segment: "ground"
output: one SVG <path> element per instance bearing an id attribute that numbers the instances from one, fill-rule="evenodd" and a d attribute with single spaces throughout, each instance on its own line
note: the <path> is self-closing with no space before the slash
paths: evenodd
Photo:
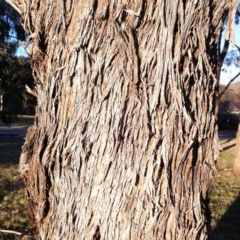
<path id="1" fill-rule="evenodd" d="M 236 132 L 226 131 L 221 131 L 219 134 L 220 141 L 222 150 L 217 161 L 217 166 L 218 172 L 214 177 L 214 181 L 212 190 L 211 195 L 210 203 L 210 207 L 212 214 L 212 230 L 211 240 L 239 240 L 240 238 L 240 176 L 232 174 L 232 166 L 235 154 L 236 136 Z"/>

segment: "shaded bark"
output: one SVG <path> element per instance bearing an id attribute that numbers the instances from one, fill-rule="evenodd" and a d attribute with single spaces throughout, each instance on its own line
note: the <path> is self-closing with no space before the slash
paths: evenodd
<path id="1" fill-rule="evenodd" d="M 27 191 L 27 199 L 31 216 L 37 227 L 36 237 L 41 239 L 206 239 L 209 231 L 209 197 L 216 158 L 218 154 L 217 131 L 214 113 L 218 82 L 216 75 L 215 54 L 223 16 L 229 7 L 229 1 L 136 1 L 132 3 L 111 0 L 87 1 L 26 1 L 16 0 L 17 5 L 24 18 L 24 25 L 29 34 L 32 45 L 30 53 L 37 89 L 38 102 L 35 124 L 28 131 L 20 162 L 20 171 L 25 180 Z"/>

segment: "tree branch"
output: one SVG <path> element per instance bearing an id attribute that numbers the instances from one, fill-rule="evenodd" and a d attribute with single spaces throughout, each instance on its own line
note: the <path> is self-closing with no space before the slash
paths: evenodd
<path id="1" fill-rule="evenodd" d="M 21 40 L 18 38 L 9 34 L 5 35 L 5 36 L 10 38 L 14 38 L 18 41 L 24 41 L 22 40 Z"/>
<path id="2" fill-rule="evenodd" d="M 229 40 L 232 44 L 233 48 L 235 45 L 235 33 L 234 29 L 235 23 L 235 18 L 238 7 L 238 0 L 232 0 L 230 1 L 229 2 L 229 7 L 228 18 L 226 30 L 225 35 L 226 40 Z"/>
<path id="3" fill-rule="evenodd" d="M 225 41 L 222 52 L 221 52 L 220 56 L 221 66 L 223 62 L 228 51 L 229 46 L 229 42 L 230 41 L 226 40 Z"/>
<path id="4" fill-rule="evenodd" d="M 22 12 L 20 8 L 19 9 L 19 4 L 15 3 L 17 2 L 13 0 L 6 0 L 6 2 L 8 2 L 21 16 L 22 14 Z"/>
<path id="5" fill-rule="evenodd" d="M 217 66 L 217 76 L 216 74 L 218 81 L 220 80 L 220 76 L 221 70 L 224 60 L 229 48 L 229 41 L 225 39 L 224 45 L 222 51 L 220 51 L 220 46 L 221 42 L 219 40 L 220 45 L 219 43 L 218 50 L 218 54 L 219 56 L 218 55 Z"/>
<path id="6" fill-rule="evenodd" d="M 24 232 L 21 232 L 9 230 L 0 230 L 0 232 L 10 234 L 18 235 L 19 236 L 19 240 L 20 239 L 25 236 L 31 234 L 29 233 L 33 233 L 36 229 L 36 226 Z"/>
<path id="7" fill-rule="evenodd" d="M 27 85 L 25 85 L 26 91 L 30 94 L 36 97 L 37 99 L 38 96 L 36 90 L 34 90 L 30 89 Z"/>
<path id="8" fill-rule="evenodd" d="M 16 235 L 21 236 L 22 233 L 20 232 L 9 230 L 0 230 L 0 232 L 5 233 L 13 234 Z"/>
<path id="9" fill-rule="evenodd" d="M 240 76 L 240 71 L 235 77 L 231 79 L 224 89 L 219 95 L 219 100 L 222 96 L 227 90 L 233 81 L 239 76 Z"/>
<path id="10" fill-rule="evenodd" d="M 240 47 L 239 46 L 235 44 L 235 46 L 240 52 Z"/>

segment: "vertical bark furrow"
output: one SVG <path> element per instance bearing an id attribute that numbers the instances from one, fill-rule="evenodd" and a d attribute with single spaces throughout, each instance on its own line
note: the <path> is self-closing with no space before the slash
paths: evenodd
<path id="1" fill-rule="evenodd" d="M 222 20 L 219 7 L 205 0 L 197 1 L 137 1 L 133 4 L 125 1 L 74 1 L 76 0 L 42 2 L 37 0 L 23 2 L 19 7 L 24 17 L 25 28 L 31 36 L 32 45 L 30 53 L 38 92 L 38 103 L 35 126 L 29 130 L 21 159 L 20 169 L 25 179 L 28 195 L 28 202 L 32 217 L 36 223 L 40 239 L 202 239 L 206 239 L 208 228 L 208 201 L 217 150 L 211 146 L 217 137 L 214 113 L 214 101 L 216 93 L 216 84 L 214 60 L 210 53 L 216 48 L 216 40 Z"/>

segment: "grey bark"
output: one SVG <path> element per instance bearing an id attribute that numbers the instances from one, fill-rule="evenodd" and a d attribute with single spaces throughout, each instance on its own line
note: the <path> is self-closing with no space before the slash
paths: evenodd
<path id="1" fill-rule="evenodd" d="M 41 239 L 184 239 L 207 239 L 210 221 L 208 204 L 215 163 L 218 153 L 216 120 L 214 114 L 218 80 L 216 76 L 215 54 L 223 16 L 232 6 L 230 1 L 209 1 L 205 0 L 193 1 L 146 1 L 140 0 L 133 2 L 106 0 L 27 1 L 17 0 L 7 0 L 17 7 L 23 18 L 23 23 L 30 36 L 31 49 L 29 53 L 37 86 L 38 103 L 35 124 L 29 129 L 21 157 L 20 170 L 26 184 L 28 205 L 32 219 L 36 225 L 36 238 Z"/>

